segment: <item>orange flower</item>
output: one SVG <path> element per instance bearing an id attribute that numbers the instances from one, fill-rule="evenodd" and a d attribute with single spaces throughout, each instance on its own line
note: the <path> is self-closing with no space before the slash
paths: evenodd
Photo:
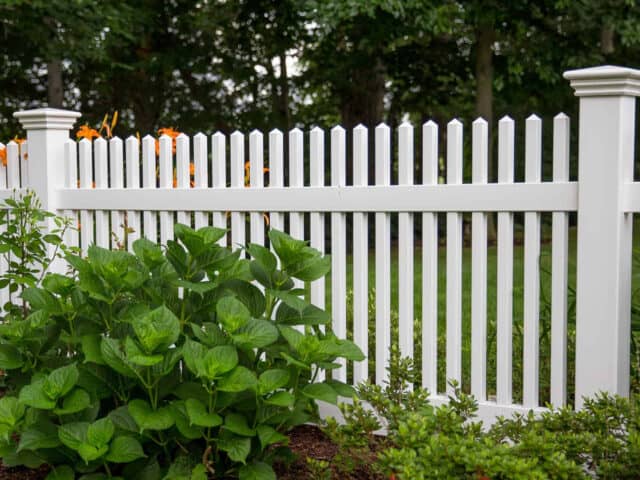
<path id="1" fill-rule="evenodd" d="M 22 153 L 22 145 L 26 140 L 26 138 L 20 138 L 16 135 L 15 137 L 14 135 L 13 141 L 18 144 L 19 148 L 19 152 Z M 23 156 L 26 161 L 28 159 L 28 155 L 26 151 L 25 151 Z"/>
<path id="2" fill-rule="evenodd" d="M 76 136 L 78 139 L 85 138 L 91 140 L 94 138 L 101 138 L 101 137 L 100 133 L 96 130 L 88 126 L 88 124 L 84 124 L 86 125 L 81 126 L 77 133 L 76 132 Z"/>
<path id="3" fill-rule="evenodd" d="M 244 180 L 245 182 L 245 186 L 250 186 L 250 163 L 251 162 L 247 161 L 244 166 L 245 172 L 245 176 Z M 265 174 L 269 172 L 269 168 L 265 167 L 263 169 L 263 174 Z"/>
<path id="4" fill-rule="evenodd" d="M 195 175 L 195 165 L 192 161 L 189 166 L 190 175 L 193 176 Z"/>
<path id="5" fill-rule="evenodd" d="M 171 127 L 167 128 L 160 128 L 158 131 L 158 137 L 165 135 L 169 136 L 172 140 L 172 154 L 176 154 L 176 138 L 182 133 Z M 159 139 L 156 139 L 155 144 L 156 155 L 159 156 L 160 152 L 160 148 Z"/>
<path id="6" fill-rule="evenodd" d="M 1 147 L 0 150 L 0 160 L 2 164 L 3 167 L 7 167 L 7 152 L 6 147 Z"/>

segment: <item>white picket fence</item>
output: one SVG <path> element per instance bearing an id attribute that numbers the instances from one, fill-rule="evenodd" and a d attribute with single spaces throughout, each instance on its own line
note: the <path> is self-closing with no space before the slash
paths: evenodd
<path id="1" fill-rule="evenodd" d="M 66 241 L 85 249 L 92 243 L 111 249 L 125 240 L 127 249 L 140 236 L 162 243 L 172 238 L 174 222 L 229 228 L 232 249 L 247 242 L 265 244 L 265 212 L 272 228 L 287 230 L 293 237 L 309 240 L 313 247 L 332 254 L 330 286 L 322 279 L 311 284 L 311 301 L 322 307 L 330 299 L 334 333 L 346 337 L 348 313 L 353 319 L 352 338 L 368 356 L 375 358 L 375 371 L 369 373 L 367 361 L 342 366 L 333 376 L 356 383 L 369 378 L 384 383 L 391 339 L 392 217 L 397 215 L 399 349 L 405 357 L 421 353 L 422 383 L 443 402 L 447 391 L 438 391 L 438 361 L 445 361 L 446 379 L 463 379 L 463 335 L 463 214 L 471 212 L 471 391 L 480 402 L 480 416 L 489 421 L 497 415 L 539 409 L 540 263 L 541 212 L 552 212 L 552 281 L 550 403 L 563 406 L 568 400 L 567 355 L 567 308 L 569 212 L 578 213 L 576 372 L 576 406 L 580 408 L 582 396 L 604 390 L 627 396 L 629 388 L 631 213 L 640 211 L 640 183 L 633 183 L 634 112 L 636 96 L 640 94 L 640 72 L 615 66 L 566 72 L 580 99 L 579 138 L 579 182 L 569 182 L 570 119 L 562 113 L 553 119 L 553 182 L 542 182 L 542 121 L 534 115 L 525 120 L 525 182 L 514 182 L 515 122 L 507 116 L 498 122 L 498 183 L 488 183 L 487 172 L 489 145 L 487 122 L 478 118 L 471 127 L 472 183 L 463 183 L 463 124 L 456 119 L 446 125 L 446 183 L 439 184 L 438 124 L 425 122 L 418 135 L 421 152 L 415 154 L 413 125 L 403 123 L 396 133 L 382 123 L 372 133 L 360 125 L 352 131 L 352 158 L 347 158 L 347 132 L 337 125 L 327 136 L 322 129 L 312 128 L 305 148 L 305 134 L 297 128 L 288 133 L 289 159 L 283 157 L 283 133 L 273 129 L 266 140 L 260 131 L 248 134 L 248 156 L 243 133 L 186 136 L 181 134 L 173 145 L 170 137 L 160 137 L 158 155 L 153 137 L 75 142 L 68 135 L 79 113 L 47 108 L 15 113 L 28 133 L 20 159 L 18 144 L 7 144 L 8 168 L 0 167 L 0 196 L 8 197 L 14 187 L 33 187 L 46 208 L 77 219 L 80 232 L 70 232 Z M 514 215 L 524 211 L 524 326 L 522 404 L 513 404 L 513 361 Z M 497 211 L 497 305 L 496 396 L 487 396 L 487 216 Z M 446 357 L 438 357 L 438 268 L 446 269 Z M 446 213 L 446 265 L 438 265 L 438 214 Z M 416 218 L 421 226 L 421 269 L 414 273 Z M 414 347 L 414 317 L 422 322 L 422 347 L 418 353 Z M 375 329 L 369 330 L 369 291 L 375 287 Z M 414 278 L 421 283 L 422 312 L 414 312 Z M 375 285 L 369 285 L 369 253 L 375 247 Z M 368 185 L 368 164 L 375 161 L 375 185 Z M 353 183 L 346 185 L 346 162 L 353 162 Z M 398 177 L 392 175 L 392 158 L 397 151 Z M 347 284 L 347 264 L 352 258 L 352 284 Z M 330 162 L 330 185 L 324 177 L 327 158 Z M 417 163 L 421 163 L 422 181 L 414 179 Z M 370 133 L 375 137 L 375 151 L 368 151 Z M 268 166 L 268 185 L 264 185 L 263 167 Z M 250 174 L 249 186 L 245 186 L 246 160 Z M 350 289 L 353 295 L 352 312 L 346 295 Z M 330 232 L 325 232 L 325 216 L 330 216 Z M 370 335 L 375 341 L 374 352 L 368 349 Z M 369 229 L 370 214 L 374 214 L 373 230 Z M 346 230 L 351 215 L 352 237 Z"/>

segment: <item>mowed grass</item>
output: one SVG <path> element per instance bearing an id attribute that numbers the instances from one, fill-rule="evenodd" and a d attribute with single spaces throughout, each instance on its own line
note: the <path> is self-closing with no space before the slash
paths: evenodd
<path id="1" fill-rule="evenodd" d="M 540 344 L 540 399 L 542 403 L 549 401 L 550 351 L 549 339 L 551 286 L 551 244 L 548 226 L 543 228 L 540 262 L 541 339 Z M 522 387 L 522 336 L 524 285 L 524 247 L 521 242 L 522 234 L 516 229 L 513 264 L 513 380 L 514 401 L 521 401 Z M 489 395 L 495 395 L 496 351 L 495 329 L 497 297 L 497 246 L 489 246 L 487 250 L 487 321 L 488 325 L 487 346 L 487 390 Z M 465 391 L 470 391 L 471 354 L 471 247 L 466 243 L 463 251 L 462 274 L 462 357 L 463 365 L 462 386 Z M 446 337 L 446 247 L 440 246 L 438 254 L 438 391 L 443 392 L 446 386 L 446 363 L 445 359 Z M 414 251 L 414 361 L 418 372 L 421 372 L 422 278 L 422 249 L 418 244 Z M 375 249 L 369 252 L 369 376 L 373 382 L 375 374 Z M 391 253 L 392 342 L 397 344 L 398 296 L 398 252 L 395 246 Z M 568 252 L 568 277 L 569 289 L 575 288 L 575 268 L 576 250 L 575 229 L 571 229 Z M 352 312 L 353 260 L 350 254 L 347 260 L 347 273 L 348 299 L 347 310 L 348 336 L 352 331 Z M 573 382 L 573 329 L 574 317 L 570 312 L 569 359 L 569 383 Z M 330 277 L 327 281 L 327 308 L 330 309 Z M 573 295 L 568 292 L 570 309 Z"/>

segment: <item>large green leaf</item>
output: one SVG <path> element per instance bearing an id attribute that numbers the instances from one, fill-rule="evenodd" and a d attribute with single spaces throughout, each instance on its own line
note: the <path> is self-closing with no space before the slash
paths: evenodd
<path id="1" fill-rule="evenodd" d="M 251 439 L 247 437 L 231 436 L 230 437 L 220 438 L 217 440 L 218 448 L 223 451 L 225 451 L 232 461 L 237 462 L 246 463 L 246 459 L 250 452 L 251 446 Z"/>
<path id="2" fill-rule="evenodd" d="M 279 369 L 270 369 L 261 374 L 258 380 L 258 393 L 261 395 L 272 392 L 285 386 L 289 382 L 290 376 L 289 372 L 287 370 Z"/>
<path id="3" fill-rule="evenodd" d="M 190 398 L 185 401 L 186 413 L 191 424 L 202 427 L 215 427 L 222 424 L 222 418 L 217 414 L 213 412 L 208 412 L 204 404 L 196 399 Z"/>
<path id="4" fill-rule="evenodd" d="M 137 378 L 136 372 L 133 367 L 126 362 L 124 353 L 121 351 L 120 342 L 119 340 L 107 337 L 103 337 L 101 343 L 101 355 L 106 364 L 121 375 L 131 378 Z"/>
<path id="5" fill-rule="evenodd" d="M 42 288 L 30 287 L 31 288 L 26 288 L 22 294 L 22 298 L 28 303 L 32 310 L 43 310 L 49 313 L 56 314 L 61 313 L 62 309 L 59 300 L 50 292 Z"/>
<path id="6" fill-rule="evenodd" d="M 295 397 L 291 392 L 280 391 L 282 392 L 277 392 L 269 397 L 270 398 L 265 399 L 265 403 L 276 406 L 283 407 L 291 407 L 295 402 Z"/>
<path id="7" fill-rule="evenodd" d="M 246 248 L 249 254 L 269 272 L 273 272 L 277 267 L 277 259 L 269 249 L 263 246 L 253 243 L 249 243 Z"/>
<path id="8" fill-rule="evenodd" d="M 54 424 L 48 421 L 41 421 L 36 424 L 27 428 L 21 432 L 19 444 L 17 451 L 30 450 L 34 451 L 40 449 L 55 448 L 61 445 L 61 442 L 58 436 L 58 429 Z"/>
<path id="9" fill-rule="evenodd" d="M 73 468 L 67 465 L 59 465 L 61 466 L 54 467 L 44 480 L 75 480 L 75 474 Z"/>
<path id="10" fill-rule="evenodd" d="M 230 296 L 226 296 L 219 300 L 216 306 L 216 311 L 218 320 L 228 332 L 234 332 L 246 324 L 251 317 L 250 311 L 242 302 L 235 298 Z"/>
<path id="11" fill-rule="evenodd" d="M 203 436 L 202 428 L 192 425 L 187 414 L 185 401 L 179 400 L 173 400 L 170 405 L 171 412 L 174 419 L 175 425 L 181 435 L 188 439 L 197 439 Z"/>
<path id="12" fill-rule="evenodd" d="M 272 467 L 267 464 L 263 462 L 256 462 L 251 464 L 242 466 L 239 470 L 239 480 L 276 480 L 276 475 Z"/>
<path id="13" fill-rule="evenodd" d="M 75 364 L 71 364 L 54 370 L 48 375 L 43 384 L 43 390 L 46 395 L 53 399 L 57 399 L 67 394 L 76 384 L 79 378 L 79 372 Z"/>
<path id="14" fill-rule="evenodd" d="M 87 430 L 87 442 L 95 446 L 99 446 L 108 444 L 115 433 L 115 427 L 112 421 L 107 417 L 98 420 L 90 424 Z"/>
<path id="15" fill-rule="evenodd" d="M 91 362 L 103 365 L 107 364 L 106 363 L 102 356 L 100 347 L 102 338 L 100 334 L 91 334 L 89 335 L 85 335 L 81 337 L 82 352 L 83 352 L 85 358 L 84 362 Z"/>
<path id="16" fill-rule="evenodd" d="M 277 341 L 279 336 L 278 328 L 272 322 L 265 320 L 252 318 L 243 326 L 230 335 L 235 343 L 242 348 L 263 348 Z"/>
<path id="17" fill-rule="evenodd" d="M 228 374 L 220 379 L 217 384 L 218 390 L 225 392 L 240 392 L 249 389 L 255 389 L 257 386 L 257 379 L 254 372 L 242 366 L 238 366 Z"/>
<path id="18" fill-rule="evenodd" d="M 202 325 L 191 323 L 190 326 L 195 337 L 202 343 L 209 347 L 213 347 L 229 343 L 221 329 L 217 324 L 210 322 L 203 322 Z"/>
<path id="19" fill-rule="evenodd" d="M 140 443 L 135 438 L 128 436 L 118 436 L 113 440 L 105 457 L 108 461 L 116 463 L 128 463 L 146 456 Z"/>
<path id="20" fill-rule="evenodd" d="M 268 446 L 277 443 L 288 444 L 288 437 L 280 433 L 271 426 L 265 424 L 261 424 L 256 428 L 262 449 L 264 449 Z"/>
<path id="21" fill-rule="evenodd" d="M 162 354 L 146 354 L 136 343 L 131 337 L 125 337 L 124 344 L 125 352 L 127 361 L 133 364 L 146 367 L 155 365 L 161 362 L 164 358 Z"/>
<path id="22" fill-rule="evenodd" d="M 134 433 L 138 433 L 139 429 L 138 426 L 133 418 L 130 414 L 126 405 L 113 409 L 110 413 L 109 411 L 108 417 L 112 422 L 116 428 L 117 431 Z"/>
<path id="23" fill-rule="evenodd" d="M 297 310 L 288 305 L 289 304 L 281 303 L 276 312 L 276 322 L 280 324 L 289 325 L 320 325 L 330 323 L 331 317 L 328 312 L 313 305 L 307 305 L 301 310 Z"/>
<path id="24" fill-rule="evenodd" d="M 256 433 L 255 429 L 249 427 L 247 420 L 245 416 L 238 413 L 231 413 L 225 416 L 224 425 L 224 429 L 241 436 L 253 437 Z"/>
<path id="25" fill-rule="evenodd" d="M 350 340 L 334 338 L 319 341 L 319 346 L 318 353 L 325 354 L 331 357 L 342 357 L 348 360 L 357 361 L 361 361 L 366 358 L 364 354 L 358 346 Z"/>
<path id="26" fill-rule="evenodd" d="M 188 338 L 187 338 L 183 347 L 183 351 L 182 352 L 185 363 L 188 369 L 197 376 L 204 376 L 204 365 L 203 367 L 204 358 L 207 353 L 207 348 L 203 345 Z"/>
<path id="27" fill-rule="evenodd" d="M 314 383 L 306 385 L 302 390 L 302 393 L 306 396 L 317 400 L 321 400 L 335 405 L 337 402 L 338 396 L 335 390 L 329 385 L 325 383 Z"/>
<path id="28" fill-rule="evenodd" d="M 137 337 L 143 349 L 150 354 L 157 351 L 163 351 L 176 342 L 180 334 L 180 320 L 165 306 L 163 305 L 145 315 L 134 319 L 132 324 Z"/>
<path id="29" fill-rule="evenodd" d="M 20 402 L 18 398 L 9 396 L 0 397 L 0 423 L 13 426 L 24 416 L 25 410 L 24 404 Z"/>
<path id="30" fill-rule="evenodd" d="M 21 390 L 19 396 L 19 401 L 23 404 L 37 409 L 48 410 L 52 410 L 56 405 L 56 401 L 45 394 L 44 389 L 43 390 L 45 379 L 40 379 L 40 380 L 25 386 Z"/>
<path id="31" fill-rule="evenodd" d="M 21 353 L 15 346 L 8 344 L 0 344 L 0 369 L 5 370 L 10 370 L 20 368 L 24 364 Z"/>
<path id="32" fill-rule="evenodd" d="M 58 429 L 58 435 L 60 440 L 64 445 L 73 450 L 77 451 L 83 443 L 86 443 L 87 437 L 87 431 L 89 426 L 89 422 L 72 422 L 61 425 Z"/>
<path id="33" fill-rule="evenodd" d="M 136 399 L 129 402 L 128 407 L 129 413 L 135 421 L 141 430 L 165 430 L 172 427 L 174 423 L 173 417 L 169 408 L 165 407 L 161 407 L 154 411 L 147 402 L 139 399 Z"/>
<path id="34" fill-rule="evenodd" d="M 83 389 L 79 388 L 75 388 L 67 395 L 63 399 L 62 408 L 57 408 L 53 411 L 58 415 L 66 415 L 79 412 L 89 407 L 91 403 L 89 394 Z"/>
<path id="35" fill-rule="evenodd" d="M 202 362 L 204 375 L 209 379 L 212 380 L 232 370 L 238 363 L 238 356 L 236 348 L 232 346 L 219 346 L 211 349 L 207 352 Z"/>

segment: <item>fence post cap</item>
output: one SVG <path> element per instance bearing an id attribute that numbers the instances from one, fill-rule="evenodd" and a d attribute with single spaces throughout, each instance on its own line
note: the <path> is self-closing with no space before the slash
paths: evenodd
<path id="1" fill-rule="evenodd" d="M 617 96 L 640 96 L 640 70 L 625 67 L 607 65 L 573 70 L 565 71 L 563 76 L 568 80 L 575 91 L 575 95 L 580 97 Z"/>
<path id="2" fill-rule="evenodd" d="M 59 130 L 72 130 L 77 118 L 81 116 L 81 112 L 51 108 L 40 108 L 38 109 L 26 110 L 14 112 L 13 116 L 20 121 L 23 127 L 27 130 L 40 130 L 44 129 Z"/>

